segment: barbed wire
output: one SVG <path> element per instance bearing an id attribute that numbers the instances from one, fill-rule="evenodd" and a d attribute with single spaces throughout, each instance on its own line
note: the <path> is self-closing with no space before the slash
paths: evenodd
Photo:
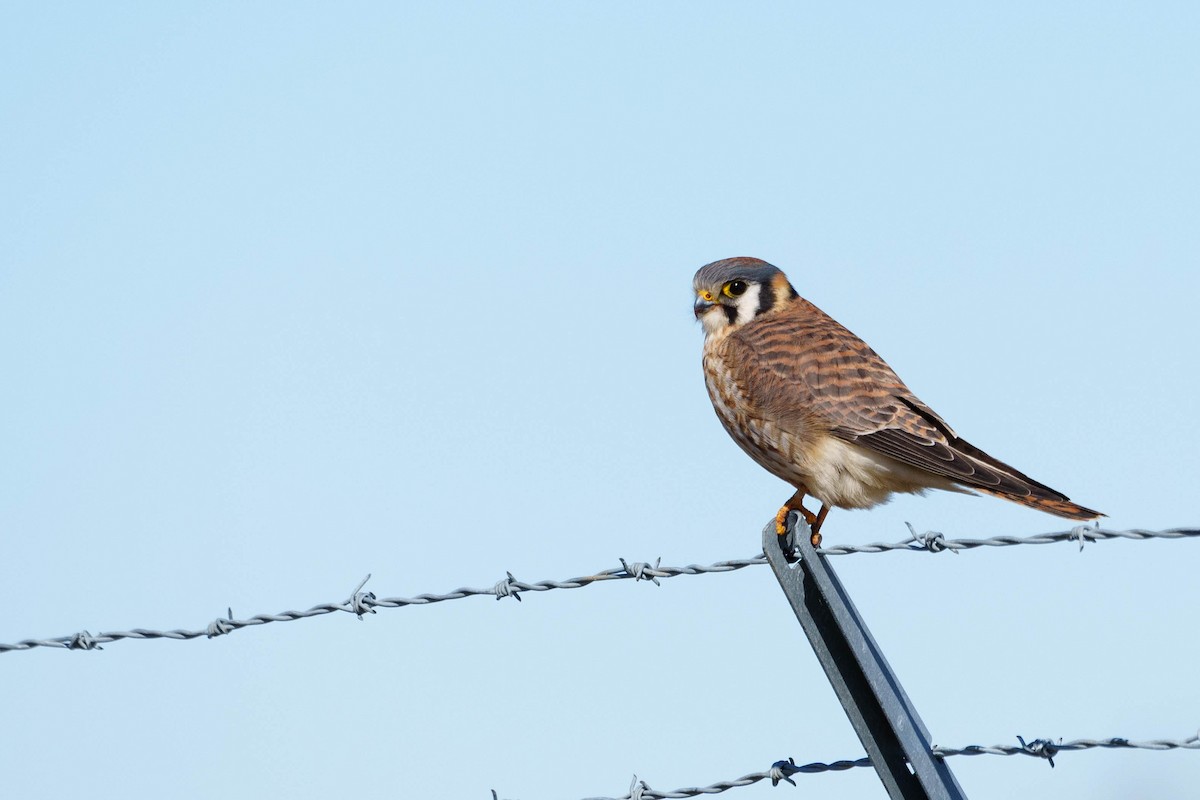
<path id="1" fill-rule="evenodd" d="M 1200 750 L 1200 730 L 1195 735 L 1183 740 L 1172 740 L 1160 739 L 1156 740 L 1134 741 L 1122 738 L 1098 739 L 1079 739 L 1068 742 L 1039 739 L 1026 743 L 1022 736 L 1017 737 L 1020 746 L 1006 745 L 995 745 L 990 747 L 974 745 L 956 749 L 934 746 L 933 751 L 939 758 L 961 755 L 972 756 L 986 754 L 1009 756 L 1018 754 L 1044 758 L 1054 768 L 1054 757 L 1059 753 L 1097 748 L 1114 749 L 1138 749 L 1163 751 L 1175 749 L 1187 749 Z"/>
<path id="2" fill-rule="evenodd" d="M 1118 539 L 1141 541 L 1152 539 L 1176 539 L 1200 537 L 1200 529 L 1178 528 L 1154 531 L 1142 529 L 1111 531 L 1088 525 L 1079 525 L 1068 531 L 1041 534 L 1026 537 L 1002 536 L 986 538 L 963 538 L 948 540 L 941 532 L 931 531 L 918 533 L 910 523 L 905 523 L 911 534 L 909 539 L 893 543 L 874 543 L 863 545 L 839 546 L 821 548 L 817 551 L 829 555 L 843 555 L 855 553 L 873 553 L 900 550 L 912 552 L 940 552 L 946 550 L 955 552 L 983 547 L 1003 547 L 1021 545 L 1035 545 L 1077 541 L 1082 552 L 1086 543 Z"/>
<path id="3" fill-rule="evenodd" d="M 463 587 L 444 594 L 425 593 L 410 597 L 377 597 L 375 593 L 362 591 L 370 575 L 363 579 L 345 601 L 319 604 L 303 611 L 290 610 L 272 614 L 259 614 L 243 619 L 235 619 L 230 608 L 225 617 L 214 620 L 201 629 L 158 630 L 141 628 L 92 634 L 86 630 L 64 636 L 22 640 L 14 643 L 0 643 L 0 653 L 30 650 L 43 647 L 71 650 L 99 650 L 103 644 L 124 640 L 170 639 L 175 640 L 210 639 L 242 629 L 277 622 L 295 621 L 341 611 L 354 614 L 360 619 L 378 609 L 428 605 L 475 596 L 512 597 L 521 601 L 521 593 L 580 588 L 603 582 L 617 580 L 650 581 L 660 586 L 660 579 L 689 575 L 718 574 L 766 564 L 764 555 L 749 558 L 721 561 L 703 566 L 694 564 L 682 567 L 661 566 L 661 557 L 652 564 L 619 559 L 621 566 L 566 580 L 544 580 L 531 583 L 518 580 L 508 571 L 505 578 L 488 588 Z M 947 550 L 955 552 L 976 548 L 1078 542 L 1081 550 L 1085 543 L 1121 538 L 1135 540 L 1200 538 L 1200 529 L 1178 528 L 1156 531 L 1138 529 L 1111 531 L 1089 526 L 1077 526 L 1071 530 L 1024 537 L 1002 536 L 987 538 L 946 539 L 943 533 L 932 531 L 918 533 L 909 523 L 910 537 L 900 542 L 822 547 L 817 551 L 830 556 L 897 551 L 938 553 Z"/>
<path id="4" fill-rule="evenodd" d="M 971 745 L 961 748 L 933 747 L 932 752 L 940 758 L 962 755 L 971 756 L 987 754 L 1009 756 L 1017 754 L 1046 759 L 1054 768 L 1054 757 L 1061 753 L 1097 748 L 1116 749 L 1138 749 L 1162 751 L 1177 749 L 1200 750 L 1200 732 L 1186 739 L 1134 741 L 1123 738 L 1097 739 L 1079 739 L 1067 742 L 1038 738 L 1027 743 L 1021 736 L 1017 737 L 1019 745 L 999 745 L 989 746 Z M 645 781 L 634 776 L 629 792 L 619 797 L 591 797 L 584 800 L 663 800 L 715 794 L 769 780 L 775 785 L 783 781 L 796 785 L 792 775 L 848 770 L 853 768 L 872 766 L 868 757 L 852 760 L 841 760 L 828 763 L 816 762 L 799 765 L 792 759 L 777 761 L 766 771 L 751 773 L 736 779 L 716 783 L 702 787 L 689 787 L 666 791 L 652 789 Z M 493 789 L 493 799 L 498 797 Z"/>

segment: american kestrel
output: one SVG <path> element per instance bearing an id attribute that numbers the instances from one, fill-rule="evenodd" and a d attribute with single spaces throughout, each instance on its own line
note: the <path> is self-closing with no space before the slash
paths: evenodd
<path id="1" fill-rule="evenodd" d="M 855 335 L 797 293 L 781 270 L 757 258 L 724 259 L 704 266 L 694 275 L 695 315 L 704 327 L 703 366 L 707 390 L 720 421 L 737 444 L 759 464 L 797 489 L 776 516 L 777 533 L 784 535 L 789 511 L 799 510 L 811 527 L 814 546 L 820 542 L 819 530 L 830 508 L 867 509 L 886 501 L 894 492 L 921 493 L 931 488 L 971 493 L 976 490 L 1070 519 L 1089 520 L 1104 515 L 1069 501 L 1068 497 L 1034 480 L 961 439 L 947 423 L 910 391 L 883 359 Z M 801 504 L 807 494 L 822 503 L 815 515 Z"/>

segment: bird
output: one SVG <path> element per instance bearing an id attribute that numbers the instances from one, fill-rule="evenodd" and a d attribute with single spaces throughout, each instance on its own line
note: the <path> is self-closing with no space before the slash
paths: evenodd
<path id="1" fill-rule="evenodd" d="M 706 388 L 720 422 L 731 437 L 755 462 L 796 489 L 775 516 L 776 533 L 785 536 L 789 512 L 798 510 L 808 524 L 813 547 L 820 546 L 822 526 L 831 508 L 867 509 L 885 502 L 895 493 L 923 494 L 929 489 L 993 495 L 1058 516 L 1089 521 L 1105 515 L 1070 501 L 1066 495 L 1038 482 L 961 438 L 941 417 L 917 397 L 869 345 L 809 301 L 800 296 L 780 269 L 758 258 L 738 257 L 712 262 L 700 268 L 694 276 L 694 315 L 704 328 L 703 366 Z M 809 495 L 821 504 L 816 514 L 803 505 Z"/>

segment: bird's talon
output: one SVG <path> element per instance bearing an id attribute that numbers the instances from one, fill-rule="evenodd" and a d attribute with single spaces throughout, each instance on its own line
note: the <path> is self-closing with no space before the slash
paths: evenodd
<path id="1" fill-rule="evenodd" d="M 777 535 L 782 537 L 786 535 L 788 531 L 787 521 L 790 510 L 787 506 L 783 506 L 777 513 L 775 520 L 775 527 Z"/>

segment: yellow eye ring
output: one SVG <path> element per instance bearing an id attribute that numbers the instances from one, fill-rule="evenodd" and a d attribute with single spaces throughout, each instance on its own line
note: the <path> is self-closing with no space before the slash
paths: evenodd
<path id="1" fill-rule="evenodd" d="M 736 280 L 725 284 L 723 287 L 722 292 L 728 297 L 734 298 L 744 294 L 748 287 L 744 281 Z"/>

